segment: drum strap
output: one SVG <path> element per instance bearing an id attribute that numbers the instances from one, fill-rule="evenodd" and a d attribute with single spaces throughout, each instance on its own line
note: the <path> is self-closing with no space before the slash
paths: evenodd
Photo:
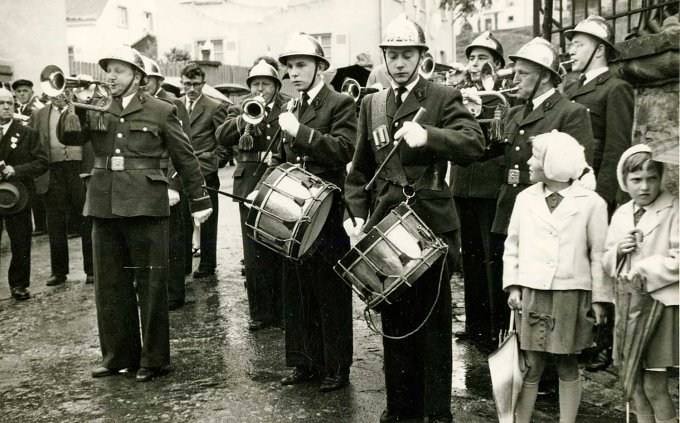
<path id="1" fill-rule="evenodd" d="M 440 173 L 440 167 L 436 161 L 430 165 L 428 165 L 415 182 L 409 184 L 409 179 L 397 152 L 385 167 L 385 179 L 402 187 L 411 186 L 416 192 L 423 189 L 436 190 L 442 190 L 442 176 L 446 173 Z M 372 133 L 379 133 L 381 127 L 389 128 L 389 124 L 387 116 L 386 107 L 387 99 L 390 89 L 386 89 L 373 94 L 371 98 L 370 126 Z M 416 172 L 407 172 L 418 174 L 415 166 L 409 166 L 409 170 Z M 447 162 L 443 162 L 444 166 Z"/>

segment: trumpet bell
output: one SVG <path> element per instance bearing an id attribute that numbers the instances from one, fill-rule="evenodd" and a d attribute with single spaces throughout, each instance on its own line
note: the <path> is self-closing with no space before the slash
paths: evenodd
<path id="1" fill-rule="evenodd" d="M 426 52 L 422 61 L 419 68 L 419 72 L 420 76 L 426 79 L 431 79 L 435 72 L 436 63 L 433 56 L 428 52 Z"/>
<path id="2" fill-rule="evenodd" d="M 346 78 L 341 87 L 341 93 L 349 95 L 356 103 L 360 99 L 361 95 L 361 87 L 359 83 L 355 79 L 351 78 Z"/>
<path id="3" fill-rule="evenodd" d="M 51 97 L 57 97 L 62 93 L 66 85 L 63 71 L 57 65 L 47 65 L 42 71 L 40 75 L 40 82 L 41 90 L 47 95 Z"/>
<path id="4" fill-rule="evenodd" d="M 255 125 L 259 124 L 264 118 L 265 112 L 265 102 L 264 98 L 260 96 L 255 97 L 244 101 L 242 106 L 243 110 L 243 120 L 248 123 Z"/>
<path id="5" fill-rule="evenodd" d="M 109 85 L 103 82 L 94 80 L 88 75 L 82 75 L 75 78 L 65 77 L 63 71 L 57 65 L 48 65 L 42 71 L 40 77 L 40 85 L 43 92 L 50 97 L 57 97 L 65 93 L 65 89 L 76 89 L 74 93 L 69 95 L 83 101 L 91 101 L 97 98 L 98 104 L 96 105 L 88 104 L 71 99 L 67 95 L 67 101 L 77 107 L 89 110 L 102 111 L 107 111 L 113 102 L 113 96 Z"/>

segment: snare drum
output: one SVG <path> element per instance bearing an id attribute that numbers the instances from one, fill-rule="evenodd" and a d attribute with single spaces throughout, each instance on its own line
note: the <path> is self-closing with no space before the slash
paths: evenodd
<path id="1" fill-rule="evenodd" d="M 329 214 L 333 201 L 333 192 L 340 189 L 291 163 L 283 163 L 273 170 L 264 182 L 250 208 L 246 221 L 246 234 L 256 241 L 290 259 L 297 261 L 308 251 L 318 236 Z"/>
<path id="2" fill-rule="evenodd" d="M 377 311 L 385 304 L 389 304 L 417 281 L 447 250 L 447 245 L 435 235 L 407 204 L 402 203 L 369 231 L 365 237 L 342 258 L 334 268 L 337 274 L 351 286 L 368 307 Z"/>

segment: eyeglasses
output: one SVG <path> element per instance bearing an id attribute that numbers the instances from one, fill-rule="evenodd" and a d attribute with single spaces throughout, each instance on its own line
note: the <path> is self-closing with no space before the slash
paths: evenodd
<path id="1" fill-rule="evenodd" d="M 185 89 L 189 89 L 192 88 L 196 89 L 203 85 L 204 83 L 204 81 L 200 82 L 184 82 L 182 83 Z"/>

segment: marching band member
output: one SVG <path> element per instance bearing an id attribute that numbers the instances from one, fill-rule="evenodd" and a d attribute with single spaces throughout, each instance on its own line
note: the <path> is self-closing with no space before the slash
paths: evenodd
<path id="1" fill-rule="evenodd" d="M 365 97 L 361 105 L 357 146 L 345 186 L 348 205 L 356 216 L 356 226 L 347 218 L 343 227 L 355 241 L 387 215 L 391 209 L 406 199 L 405 194 L 412 190 L 413 208 L 429 227 L 449 245 L 448 255 L 436 264 L 417 281 L 416 287 L 411 288 L 382 311 L 384 358 L 387 400 L 387 406 L 380 418 L 380 422 L 395 422 L 401 419 L 429 417 L 430 422 L 450 422 L 452 353 L 451 334 L 452 329 L 450 280 L 455 230 L 460 229 L 454 202 L 445 180 L 447 160 L 462 164 L 470 163 L 483 154 L 483 137 L 480 127 L 464 105 L 459 90 L 429 82 L 417 74 L 427 48 L 422 28 L 402 14 L 387 26 L 380 44 L 392 82 L 389 89 Z M 394 140 L 404 137 L 405 143 L 395 157 L 394 164 L 378 177 L 376 190 L 371 193 L 365 191 L 365 186 L 390 150 L 391 144 L 377 145 L 380 141 L 373 133 L 377 126 L 385 125 Z M 424 320 L 432 307 L 432 312 L 422 329 L 402 339 L 388 339 L 410 333 Z M 421 106 L 426 109 L 419 124 L 411 121 Z"/>
<path id="2" fill-rule="evenodd" d="M 614 76 L 608 68 L 608 63 L 616 54 L 613 28 L 600 16 L 591 16 L 581 22 L 572 30 L 565 31 L 565 36 L 572 41 L 568 51 L 573 61 L 572 70 L 581 73 L 580 81 L 567 88 L 565 95 L 571 100 L 587 107 L 590 115 L 594 139 L 593 150 L 593 167 L 597 182 L 596 191 L 607 203 L 610 218 L 616 207 L 627 200 L 627 196 L 618 186 L 616 174 L 617 162 L 625 150 L 631 145 L 634 107 L 633 90 L 630 84 Z M 599 352 L 586 366 L 586 370 L 595 371 L 608 367 L 612 360 L 614 309 L 608 306 L 608 324 L 599 327 L 598 346 Z"/>
<path id="3" fill-rule="evenodd" d="M 246 82 L 252 93 L 245 101 L 250 101 L 259 96 L 262 100 L 263 115 L 260 122 L 255 124 L 248 123 L 244 120 L 242 107 L 230 107 L 227 119 L 217 130 L 217 141 L 229 148 L 238 145 L 237 166 L 234 171 L 233 195 L 244 197 L 251 193 L 267 169 L 267 165 L 263 162 L 270 151 L 275 151 L 277 140 L 273 140 L 279 129 L 278 118 L 286 106 L 286 99 L 280 91 L 282 85 L 278 75 L 278 69 L 271 64 L 278 65 L 273 58 L 265 57 L 258 59 L 250 71 Z M 249 330 L 254 331 L 274 325 L 281 325 L 283 317 L 283 306 L 281 297 L 283 260 L 278 254 L 263 246 L 246 235 L 246 220 L 249 208 L 241 202 L 239 208 L 240 215 L 246 280 L 250 317 Z"/>
<path id="4" fill-rule="evenodd" d="M 342 204 L 340 195 L 336 195 L 329 215 L 310 253 L 301 264 L 285 260 L 283 291 L 285 322 L 286 364 L 296 368 L 290 375 L 280 380 L 283 385 L 299 384 L 313 379 L 320 374 L 326 374 L 320 388 L 322 392 L 337 390 L 348 384 L 353 351 L 351 288 L 334 272 L 333 267 L 349 248 L 349 240 L 342 228 Z M 352 98 L 329 89 L 322 80 L 322 72 L 330 67 L 320 43 L 306 33 L 291 38 L 278 60 L 286 66 L 293 86 L 301 94 L 296 110 L 281 113 L 278 120 L 283 137 L 278 149 L 261 181 L 280 163 L 289 162 L 303 166 L 306 170 L 339 187 L 343 187 L 346 174 L 346 166 L 352 159 L 356 134 L 356 111 Z M 247 197 L 256 198 L 257 190 Z"/>
<path id="5" fill-rule="evenodd" d="M 497 344 L 497 335 L 499 330 L 506 327 L 506 318 L 505 295 L 502 288 L 502 280 L 493 277 L 491 270 L 491 228 L 494 218 L 496 203 L 496 194 L 502 183 L 504 168 L 502 157 L 482 162 L 477 162 L 465 167 L 454 164 L 452 168 L 452 189 L 461 222 L 461 244 L 464 278 L 464 297 L 466 314 L 465 331 L 455 333 L 456 338 L 462 340 L 468 339 L 477 344 L 491 347 Z M 467 68 L 476 89 L 484 90 L 479 81 L 479 75 L 483 65 L 489 62 L 496 70 L 505 67 L 502 44 L 488 31 L 475 38 L 466 48 L 465 52 L 468 59 Z M 482 111 L 478 118 L 492 119 L 500 101 L 497 97 L 483 97 Z M 489 138 L 489 124 L 482 125 L 487 145 L 491 142 Z"/>
<path id="6" fill-rule="evenodd" d="M 117 376 L 121 370 L 136 371 L 136 381 L 145 382 L 163 374 L 170 358 L 167 278 L 168 266 L 168 224 L 169 208 L 167 170 L 169 157 L 180 176 L 190 199 L 193 219 L 199 222 L 205 221 L 212 212 L 209 198 L 204 190 L 200 166 L 180 125 L 175 106 L 154 98 L 138 89 L 146 77 L 143 59 L 137 51 L 129 47 L 123 47 L 100 60 L 99 64 L 105 72 L 114 100 L 107 112 L 92 111 L 78 115 L 82 132 L 66 132 L 68 121 L 62 119 L 63 144 L 78 145 L 91 141 L 95 157 L 92 173 L 86 177 L 87 190 L 84 214 L 93 220 L 93 246 L 95 277 L 95 296 L 100 341 L 103 358 L 102 366 L 92 372 L 93 377 Z"/>

